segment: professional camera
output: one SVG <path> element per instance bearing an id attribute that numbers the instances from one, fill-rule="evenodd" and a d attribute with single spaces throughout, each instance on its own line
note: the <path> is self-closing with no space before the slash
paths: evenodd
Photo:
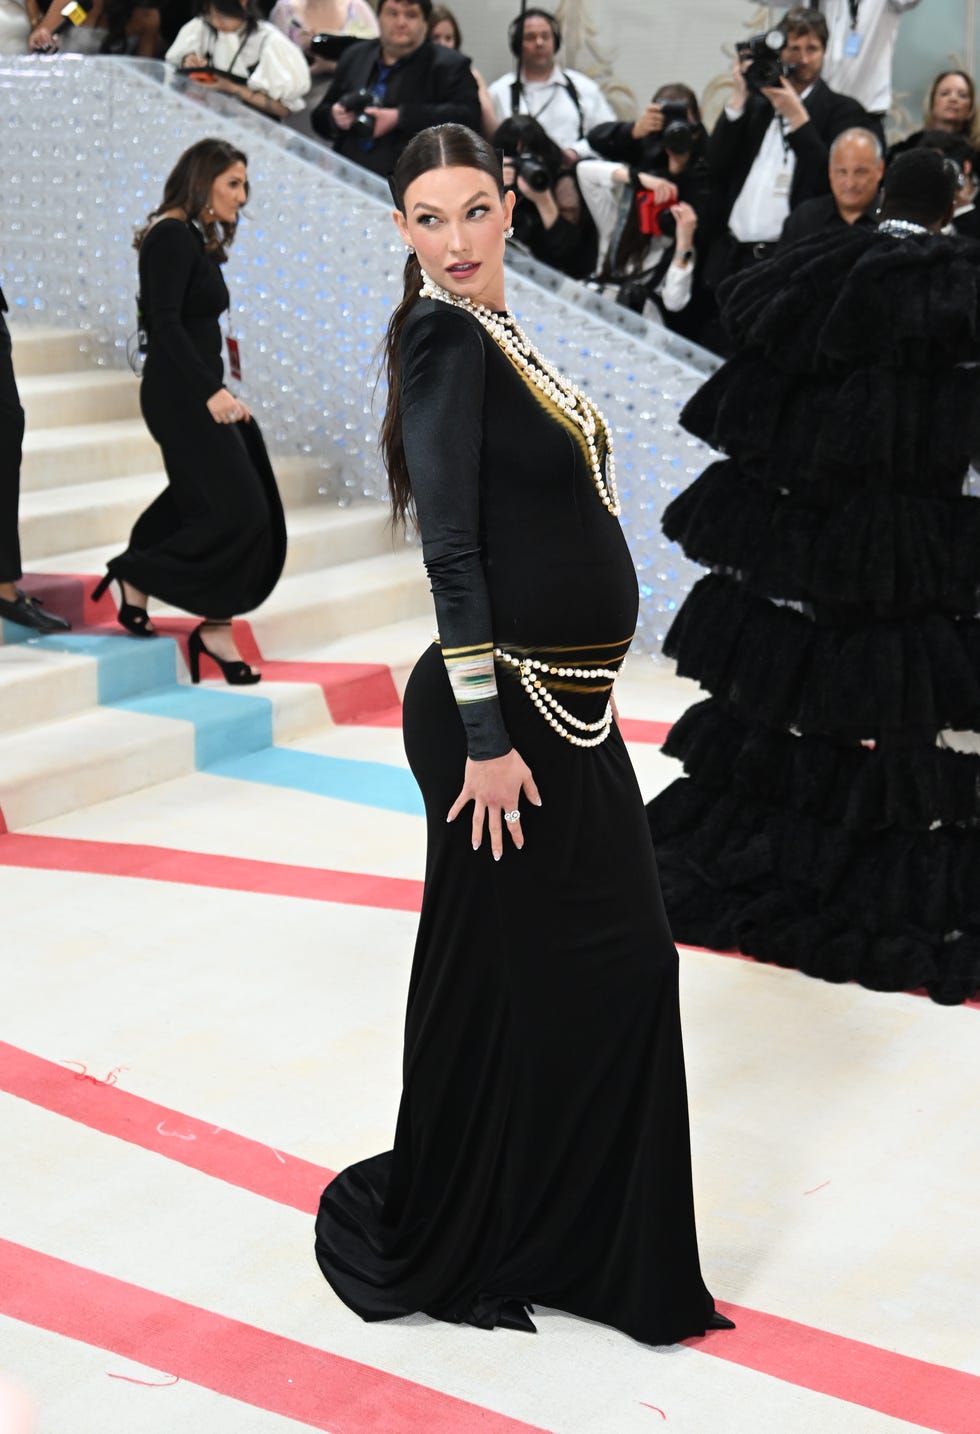
<path id="1" fill-rule="evenodd" d="M 658 103 L 663 116 L 663 129 L 660 136 L 663 147 L 670 153 L 678 157 L 683 157 L 690 154 L 693 148 L 695 129 L 690 120 L 687 104 L 682 100 L 663 100 Z"/>
<path id="2" fill-rule="evenodd" d="M 736 43 L 736 50 L 739 60 L 751 59 L 751 63 L 743 73 L 746 83 L 750 89 L 758 92 L 765 88 L 778 87 L 781 77 L 791 78 L 796 73 L 796 66 L 782 63 L 781 54 L 787 43 L 786 33 L 777 28 Z"/>
<path id="3" fill-rule="evenodd" d="M 671 211 L 677 201 L 671 200 L 659 204 L 651 191 L 641 190 L 636 196 L 637 218 L 640 231 L 644 235 L 671 240 L 676 239 L 676 220 Z"/>
<path id="4" fill-rule="evenodd" d="M 535 193 L 543 193 L 551 187 L 553 181 L 550 170 L 542 157 L 529 151 L 506 157 L 509 163 L 513 165 L 516 176 L 520 176 Z"/>
<path id="5" fill-rule="evenodd" d="M 362 87 L 340 96 L 337 103 L 340 107 L 357 115 L 348 132 L 352 136 L 367 140 L 373 138 L 376 126 L 375 117 L 364 113 L 368 106 L 377 106 L 377 99 L 373 90 Z"/>

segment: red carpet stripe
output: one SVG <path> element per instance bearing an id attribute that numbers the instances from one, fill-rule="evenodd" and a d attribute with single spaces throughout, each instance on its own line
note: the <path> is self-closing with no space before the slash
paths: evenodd
<path id="1" fill-rule="evenodd" d="M 141 1097 L 97 1077 L 40 1057 L 0 1041 L 0 1091 L 96 1130 L 153 1152 L 212 1177 L 312 1215 L 316 1212 L 321 1192 L 335 1172 Z"/>
<path id="2" fill-rule="evenodd" d="M 238 618 L 233 627 L 242 659 L 259 668 L 269 681 L 315 684 L 321 688 L 332 720 L 339 725 L 398 727 L 401 723 L 401 702 L 390 669 L 382 664 L 367 664 L 265 660 L 258 645 L 250 621 Z M 96 604 L 90 599 L 98 578 L 88 575 L 34 573 L 22 580 L 25 588 L 71 620 L 76 629 L 98 628 L 117 632 L 107 598 Z M 623 719 L 622 730 L 628 741 L 661 745 L 672 724 L 635 719 Z M 177 639 L 186 658 L 187 639 L 197 622 L 196 618 L 155 618 L 158 630 Z M 219 669 L 208 657 L 202 657 L 203 677 L 219 677 Z"/>
<path id="3" fill-rule="evenodd" d="M 417 912 L 421 904 L 422 882 L 404 878 L 388 877 L 209 854 L 155 846 L 7 833 L 0 841 L 0 866 L 135 878 L 218 889 L 294 897 L 327 902 Z"/>
<path id="4" fill-rule="evenodd" d="M 737 1321 L 738 1330 L 687 1342 L 693 1347 L 775 1378 L 948 1434 L 975 1434 L 980 1424 L 980 1377 L 919 1360 L 749 1308 L 725 1304 L 722 1310 Z M 277 1152 L 268 1146 L 159 1105 L 5 1043 L 0 1043 L 0 1090 L 99 1131 L 147 1149 L 213 1177 L 312 1215 L 323 1187 L 334 1175 L 329 1169 Z M 180 1373 L 173 1362 L 140 1352 L 131 1357 L 171 1373 Z M 50 1328 L 43 1319 L 15 1316 Z"/>
<path id="5" fill-rule="evenodd" d="M 420 908 L 423 883 L 415 880 L 301 866 L 144 845 L 8 833 L 0 809 L 0 866 L 135 878 L 224 890 L 241 891 L 417 913 Z M 735 951 L 720 952 L 684 944 L 681 949 L 759 964 L 754 958 Z M 980 1010 L 980 997 L 960 1003 L 968 1008 Z M 907 993 L 925 997 L 927 993 L 919 990 Z"/>
<path id="6" fill-rule="evenodd" d="M 620 729 L 624 739 L 628 742 L 661 746 L 664 742 L 673 724 L 668 722 L 622 717 L 619 723 Z"/>
<path id="7" fill-rule="evenodd" d="M 686 1342 L 719 1358 L 836 1399 L 859 1405 L 941 1434 L 976 1434 L 980 1426 L 980 1376 L 922 1361 L 786 1319 L 742 1307 L 721 1305 L 722 1310 L 737 1322 L 737 1330 Z M 828 1412 L 828 1423 L 833 1424 L 833 1413 Z"/>
<path id="8" fill-rule="evenodd" d="M 400 1377 L 6 1241 L 0 1240 L 0 1312 L 11 1318 L 111 1352 L 239 1401 L 332 1434 L 489 1434 L 548 1434 L 543 1430 Z"/>

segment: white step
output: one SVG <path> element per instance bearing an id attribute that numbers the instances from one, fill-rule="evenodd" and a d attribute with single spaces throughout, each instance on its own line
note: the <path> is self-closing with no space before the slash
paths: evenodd
<path id="1" fill-rule="evenodd" d="M 140 417 L 138 379 L 129 372 L 104 369 L 94 369 L 90 371 L 47 373 L 18 379 L 19 394 L 25 413 L 28 431 L 44 428 L 86 425 Z"/>
<path id="2" fill-rule="evenodd" d="M 29 429 L 25 435 L 21 479 L 21 492 L 27 492 L 95 481 L 108 477 L 119 477 L 151 471 L 161 465 L 160 452 L 141 419 L 131 419 L 58 428 Z"/>
<path id="3" fill-rule="evenodd" d="M 95 363 L 91 337 L 79 330 L 67 328 L 42 328 L 30 326 L 16 320 L 16 314 L 8 314 L 8 323 L 13 343 L 13 363 L 18 382 L 31 375 L 92 369 Z"/>
<path id="4" fill-rule="evenodd" d="M 427 580 L 418 551 L 408 551 L 365 559 L 283 579 L 267 602 L 249 617 L 253 631 L 264 657 L 303 657 L 310 649 L 347 635 L 390 624 L 402 618 L 423 616 L 432 605 Z"/>
<path id="5" fill-rule="evenodd" d="M 89 658 L 56 651 L 39 639 L 0 645 L 0 735 L 78 713 L 97 704 L 98 698 L 96 664 Z"/>
<path id="6" fill-rule="evenodd" d="M 24 563 L 52 571 L 65 571 L 54 566 L 49 556 L 85 547 L 123 546 L 137 517 L 162 490 L 167 479 L 161 472 L 131 477 L 104 478 L 100 481 L 26 492 L 21 495 L 19 523 L 20 542 Z"/>
<path id="7" fill-rule="evenodd" d="M 195 727 L 189 720 L 108 706 L 87 706 L 60 718 L 0 732 L 0 806 L 9 829 L 21 829 L 52 817 L 196 772 Z M 235 756 L 255 746 L 241 747 L 240 729 L 246 705 L 259 701 L 270 705 L 273 740 L 280 745 L 321 731 L 331 723 L 323 692 L 313 684 L 264 682 L 252 688 L 230 688 L 221 680 L 203 682 L 198 691 L 231 694 L 239 701 L 234 714 L 208 712 L 210 746 L 223 755 Z M 139 694 L 144 700 L 169 702 L 171 689 Z M 78 668 L 81 660 L 61 654 L 64 666 Z M 90 682 L 94 685 L 96 662 L 89 660 Z M 172 640 L 162 638 L 157 641 L 172 647 Z M 186 682 L 178 690 L 193 693 Z M 5 687 L 0 679 L 0 702 Z M 121 636 L 118 643 L 135 641 Z M 187 671 L 178 657 L 181 674 Z M 87 695 L 79 684 L 78 696 Z"/>
<path id="8" fill-rule="evenodd" d="M 195 732 L 190 724 L 99 708 L 0 738 L 0 806 L 10 829 L 21 828 L 73 810 L 176 778 L 194 770 Z"/>

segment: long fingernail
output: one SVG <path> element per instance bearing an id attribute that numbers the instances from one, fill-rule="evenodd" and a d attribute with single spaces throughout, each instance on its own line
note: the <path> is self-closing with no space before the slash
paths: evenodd
<path id="1" fill-rule="evenodd" d="M 494 861 L 498 862 L 501 860 L 502 854 L 501 852 L 494 852 L 493 855 Z"/>
<path id="2" fill-rule="evenodd" d="M 474 842 L 473 845 L 473 849 L 475 852 L 479 850 L 479 843 Z"/>

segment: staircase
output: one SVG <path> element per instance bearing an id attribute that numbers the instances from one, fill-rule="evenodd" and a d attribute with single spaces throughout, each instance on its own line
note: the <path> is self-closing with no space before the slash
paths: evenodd
<path id="1" fill-rule="evenodd" d="M 255 689 L 233 691 L 215 679 L 190 689 L 183 650 L 194 620 L 151 602 L 155 623 L 165 635 L 153 642 L 129 638 L 113 623 L 111 601 L 92 604 L 91 592 L 108 558 L 123 548 L 134 519 L 165 484 L 160 454 L 139 416 L 138 382 L 130 373 L 93 368 L 73 330 L 14 330 L 14 361 L 27 423 L 21 479 L 20 532 L 26 587 L 73 621 L 73 633 L 41 638 L 14 624 L 0 623 L 0 823 L 13 830 L 290 741 L 337 721 L 389 721 L 402 681 L 433 630 L 430 599 L 418 551 L 394 540 L 383 504 L 339 508 L 318 496 L 324 470 L 307 459 L 280 460 L 275 464 L 287 516 L 289 548 L 284 576 L 268 603 L 235 627 L 244 656 L 264 667 L 264 681 Z"/>

